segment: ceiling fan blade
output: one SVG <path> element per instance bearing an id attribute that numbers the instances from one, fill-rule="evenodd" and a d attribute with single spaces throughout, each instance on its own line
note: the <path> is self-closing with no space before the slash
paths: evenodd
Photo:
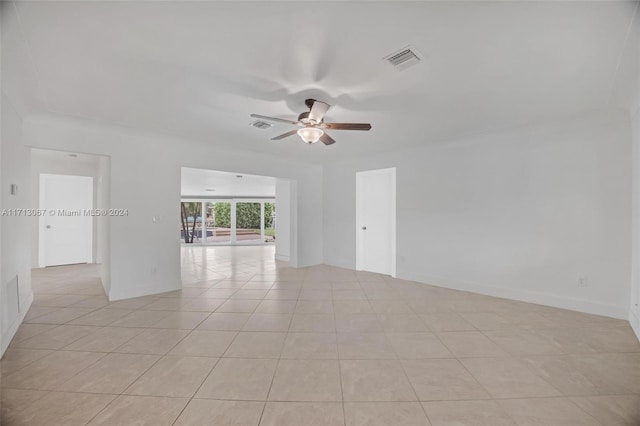
<path id="1" fill-rule="evenodd" d="M 367 131 L 371 129 L 371 125 L 368 123 L 324 123 L 322 127 L 327 129 L 338 130 L 356 130 Z"/>
<path id="2" fill-rule="evenodd" d="M 296 125 L 300 125 L 298 121 L 294 121 L 278 118 L 260 115 L 258 114 L 250 114 L 251 117 L 256 118 L 272 121 L 279 122 Z"/>
<path id="3" fill-rule="evenodd" d="M 271 138 L 271 140 L 280 140 L 293 135 L 297 133 L 297 130 L 293 130 L 275 137 Z"/>
<path id="4" fill-rule="evenodd" d="M 320 137 L 320 141 L 321 141 L 326 145 L 330 145 L 335 143 L 336 141 L 332 138 L 326 133 L 325 133 Z"/>
<path id="5" fill-rule="evenodd" d="M 313 104 L 310 111 L 308 118 L 318 123 L 322 122 L 324 116 L 327 111 L 330 107 L 330 105 L 326 103 L 320 101 L 314 100 Z"/>

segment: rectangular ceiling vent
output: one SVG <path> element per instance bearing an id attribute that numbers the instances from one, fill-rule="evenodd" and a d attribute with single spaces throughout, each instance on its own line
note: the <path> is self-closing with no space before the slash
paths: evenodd
<path id="1" fill-rule="evenodd" d="M 407 47 L 388 56 L 384 58 L 388 62 L 399 70 L 404 70 L 410 67 L 419 63 L 421 59 L 419 57 L 411 48 Z"/>
<path id="2" fill-rule="evenodd" d="M 273 126 L 271 124 L 263 121 L 257 120 L 251 123 L 250 122 L 250 126 L 260 129 L 267 129 Z"/>

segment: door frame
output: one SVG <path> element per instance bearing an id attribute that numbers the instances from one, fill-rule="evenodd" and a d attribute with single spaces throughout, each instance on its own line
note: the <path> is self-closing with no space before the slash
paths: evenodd
<path id="1" fill-rule="evenodd" d="M 391 222 L 389 226 L 391 227 L 391 276 L 396 277 L 397 238 L 396 235 L 397 232 L 396 195 L 397 190 L 396 185 L 396 167 L 390 168 L 356 172 L 356 226 L 355 230 L 356 236 L 356 270 L 360 271 L 363 270 L 363 240 L 361 236 L 362 218 L 363 209 L 362 207 L 363 199 L 362 190 L 363 180 L 370 176 L 384 174 L 389 174 L 391 181 L 391 192 L 389 201 L 392 205 L 391 214 Z"/>

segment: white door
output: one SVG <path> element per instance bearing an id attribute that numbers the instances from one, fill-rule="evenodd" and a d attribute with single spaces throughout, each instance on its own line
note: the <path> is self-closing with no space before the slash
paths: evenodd
<path id="1" fill-rule="evenodd" d="M 39 263 L 41 267 L 92 262 L 92 249 L 93 219 L 89 212 L 93 207 L 93 177 L 76 176 L 40 174 L 40 209 L 45 210 L 44 215 L 40 216 L 39 239 Z"/>
<path id="2" fill-rule="evenodd" d="M 356 173 L 356 269 L 395 276 L 396 260 L 396 168 L 390 168 Z"/>

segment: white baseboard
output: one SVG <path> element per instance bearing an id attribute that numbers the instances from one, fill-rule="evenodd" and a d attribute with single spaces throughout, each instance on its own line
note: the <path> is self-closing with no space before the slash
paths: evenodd
<path id="1" fill-rule="evenodd" d="M 340 258 L 336 261 L 331 261 L 323 260 L 323 264 L 336 267 L 353 270 L 357 270 L 354 264 L 347 262 L 342 262 Z"/>
<path id="2" fill-rule="evenodd" d="M 640 339 L 640 310 L 637 306 L 633 306 L 629 311 L 629 322 L 637 337 L 639 341 Z"/>
<path id="3" fill-rule="evenodd" d="M 21 305 L 21 311 L 12 324 L 1 337 L 0 342 L 0 357 L 2 357 L 5 351 L 9 345 L 23 321 L 25 316 L 32 304 L 34 299 L 33 292 L 31 292 Z"/>
<path id="4" fill-rule="evenodd" d="M 431 276 L 418 274 L 406 273 L 398 273 L 398 278 L 446 288 L 471 292 L 491 296 L 515 300 L 592 314 L 627 320 L 629 316 L 629 311 L 627 306 L 620 306 L 604 303 L 577 299 L 556 295 L 525 290 L 492 286 L 479 283 L 453 280 L 445 277 Z"/>
<path id="5" fill-rule="evenodd" d="M 105 284 L 103 280 L 101 278 L 101 282 L 104 292 L 107 297 L 109 297 L 110 291 L 110 285 L 109 283 Z"/>
<path id="6" fill-rule="evenodd" d="M 114 301 L 150 295 L 168 292 L 182 289 L 181 281 L 177 281 L 177 285 L 175 282 L 168 282 L 161 285 L 155 284 L 157 285 L 129 289 L 125 292 L 121 291 L 114 291 L 113 287 L 111 287 L 109 295 L 109 301 Z"/>
<path id="7" fill-rule="evenodd" d="M 97 263 L 98 268 L 100 272 L 99 274 L 101 283 L 105 292 L 105 295 L 109 296 L 111 287 L 110 284 L 110 274 L 109 265 L 104 263 Z"/>
<path id="8" fill-rule="evenodd" d="M 290 256 L 287 256 L 279 254 L 276 253 L 274 257 L 276 258 L 274 259 L 280 261 L 285 262 L 289 262 L 290 260 Z"/>

